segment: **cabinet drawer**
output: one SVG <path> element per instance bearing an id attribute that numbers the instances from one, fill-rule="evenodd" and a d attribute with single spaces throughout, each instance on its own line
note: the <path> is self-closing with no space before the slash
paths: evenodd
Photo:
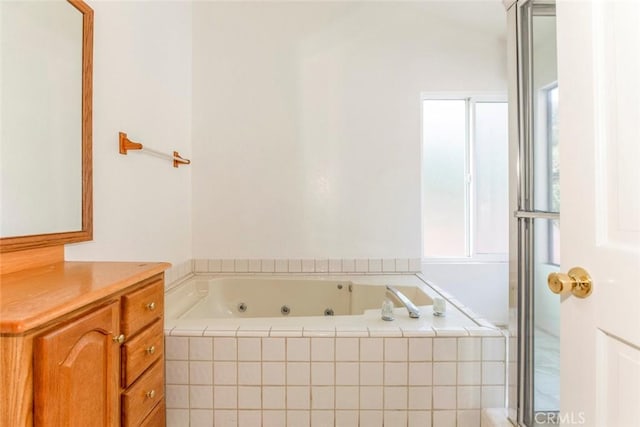
<path id="1" fill-rule="evenodd" d="M 164 308 L 164 288 L 163 281 L 159 280 L 148 285 L 138 290 L 122 296 L 122 330 L 127 338 L 135 333 L 140 329 L 154 320 L 163 316 Z"/>
<path id="2" fill-rule="evenodd" d="M 164 368 L 163 363 L 157 363 L 140 378 L 136 383 L 123 393 L 122 400 L 123 425 L 126 427 L 133 426 L 138 426 L 141 422 L 151 411 L 158 403 L 163 401 L 164 397 L 164 390 L 163 386 L 164 380 L 163 376 Z"/>
<path id="3" fill-rule="evenodd" d="M 147 418 L 145 418 L 140 427 L 164 427 L 166 423 L 166 410 L 164 402 L 161 402 L 154 408 Z"/>
<path id="4" fill-rule="evenodd" d="M 123 387 L 127 387 L 131 384 L 153 363 L 157 360 L 162 358 L 163 352 L 163 326 L 161 320 L 157 320 L 151 325 L 131 340 L 126 342 L 122 347 L 122 365 Z"/>

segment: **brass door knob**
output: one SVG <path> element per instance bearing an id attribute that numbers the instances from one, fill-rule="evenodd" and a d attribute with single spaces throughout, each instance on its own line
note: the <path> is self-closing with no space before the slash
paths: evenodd
<path id="1" fill-rule="evenodd" d="M 123 334 L 119 334 L 121 335 L 115 336 L 113 337 L 113 341 L 119 344 L 120 344 L 124 343 L 125 339 L 125 335 Z"/>
<path id="2" fill-rule="evenodd" d="M 567 274 L 561 273 L 550 273 L 548 277 L 548 285 L 550 290 L 556 294 L 560 294 L 570 292 L 575 296 L 581 298 L 585 298 L 591 294 L 592 290 L 592 281 L 587 271 L 580 267 L 575 267 L 570 269 Z"/>
<path id="3" fill-rule="evenodd" d="M 151 390 L 145 393 L 147 397 L 151 399 L 155 398 L 156 394 L 155 390 Z"/>
<path id="4" fill-rule="evenodd" d="M 156 306 L 155 302 L 151 302 L 147 304 L 146 307 L 149 311 L 151 311 L 155 310 Z"/>
<path id="5" fill-rule="evenodd" d="M 155 350 L 155 346 L 151 345 L 153 346 L 148 347 L 146 350 L 147 354 L 152 355 L 154 354 L 156 349 Z"/>

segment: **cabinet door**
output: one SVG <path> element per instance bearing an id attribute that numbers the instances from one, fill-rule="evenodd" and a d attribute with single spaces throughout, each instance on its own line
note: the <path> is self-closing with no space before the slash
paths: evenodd
<path id="1" fill-rule="evenodd" d="M 34 417 L 36 426 L 114 426 L 118 424 L 119 416 L 119 344 L 113 341 L 113 336 L 117 335 L 119 324 L 118 302 L 113 302 L 73 320 L 35 339 L 34 358 Z"/>

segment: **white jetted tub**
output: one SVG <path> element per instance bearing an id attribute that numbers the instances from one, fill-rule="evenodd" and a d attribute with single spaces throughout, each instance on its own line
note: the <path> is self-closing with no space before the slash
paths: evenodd
<path id="1" fill-rule="evenodd" d="M 180 330 L 192 328 L 211 331 L 236 329 L 240 330 L 263 331 L 279 330 L 292 331 L 305 329 L 314 330 L 338 331 L 345 328 L 352 331 L 387 330 L 418 330 L 436 328 L 460 328 L 481 326 L 469 316 L 451 304 L 447 304 L 446 317 L 433 317 L 433 298 L 443 296 L 416 275 L 311 277 L 289 276 L 211 276 L 203 275 L 194 277 L 168 291 L 166 297 L 166 328 Z M 392 286 L 408 298 L 421 312 L 420 318 L 412 319 L 404 306 L 387 292 L 386 285 Z M 394 321 L 383 321 L 380 315 L 382 302 L 388 297 L 394 304 Z"/>

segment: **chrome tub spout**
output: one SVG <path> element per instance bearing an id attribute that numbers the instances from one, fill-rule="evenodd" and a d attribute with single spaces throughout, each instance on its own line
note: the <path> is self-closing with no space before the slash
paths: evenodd
<path id="1" fill-rule="evenodd" d="M 421 314 L 420 311 L 404 294 L 394 287 L 387 285 L 386 287 L 387 293 L 392 295 L 401 303 L 405 306 L 408 311 L 410 318 L 419 318 Z"/>

